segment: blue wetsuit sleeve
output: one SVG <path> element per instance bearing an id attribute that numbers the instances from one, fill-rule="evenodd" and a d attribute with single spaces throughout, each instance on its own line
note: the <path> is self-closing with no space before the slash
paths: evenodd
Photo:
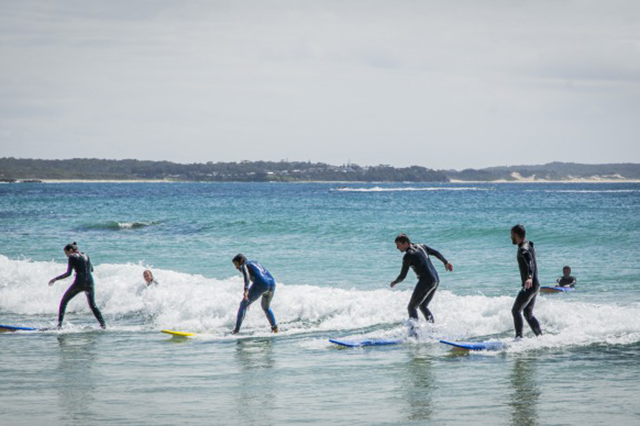
<path id="1" fill-rule="evenodd" d="M 243 275 L 244 281 L 244 291 L 246 292 L 248 290 L 250 282 L 250 273 L 249 273 L 247 264 L 246 263 L 242 265 L 241 270 Z"/>
<path id="2" fill-rule="evenodd" d="M 423 245 L 429 255 L 434 256 L 440 260 L 446 265 L 448 262 L 440 252 L 426 245 Z"/>
<path id="3" fill-rule="evenodd" d="M 64 279 L 68 277 L 72 274 L 73 268 L 71 257 L 69 257 L 68 262 L 68 268 L 66 272 L 62 274 L 55 278 L 55 280 L 60 280 Z"/>
<path id="4" fill-rule="evenodd" d="M 403 259 L 403 263 L 401 271 L 399 275 L 394 282 L 399 283 L 403 281 L 406 277 L 409 270 L 410 265 L 409 254 L 405 254 L 405 255 Z"/>

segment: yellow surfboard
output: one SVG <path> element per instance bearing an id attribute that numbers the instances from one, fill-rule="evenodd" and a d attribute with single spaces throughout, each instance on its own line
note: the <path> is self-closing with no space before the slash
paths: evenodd
<path id="1" fill-rule="evenodd" d="M 164 333 L 172 335 L 172 336 L 185 337 L 195 336 L 196 334 L 194 333 L 184 332 L 165 329 L 164 329 L 160 331 L 163 333 Z"/>

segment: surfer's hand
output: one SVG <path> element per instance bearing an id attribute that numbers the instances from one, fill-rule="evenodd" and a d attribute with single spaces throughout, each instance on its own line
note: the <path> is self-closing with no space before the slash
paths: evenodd
<path id="1" fill-rule="evenodd" d="M 390 284 L 390 287 L 393 288 L 397 283 L 394 281 L 393 280 Z"/>
<path id="2" fill-rule="evenodd" d="M 445 265 L 445 269 L 450 272 L 454 271 L 453 270 L 453 266 L 452 264 L 447 262 Z"/>
<path id="3" fill-rule="evenodd" d="M 56 279 L 54 278 L 55 279 L 51 279 L 48 284 L 49 286 L 53 286 L 54 282 L 55 284 Z"/>
<path id="4" fill-rule="evenodd" d="M 248 301 L 248 291 L 245 291 L 243 297 L 244 300 Z"/>
<path id="5" fill-rule="evenodd" d="M 532 286 L 532 279 L 530 278 L 526 280 L 524 284 L 524 288 L 526 289 L 530 289 Z"/>

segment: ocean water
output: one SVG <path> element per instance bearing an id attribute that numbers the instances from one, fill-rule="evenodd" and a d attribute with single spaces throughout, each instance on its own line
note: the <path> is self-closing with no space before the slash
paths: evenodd
<path id="1" fill-rule="evenodd" d="M 75 240 L 95 265 L 96 299 L 109 327 L 100 331 L 82 295 L 69 303 L 63 331 L 0 333 L 0 425 L 183 424 L 457 424 L 536 425 L 599 424 L 636 425 L 640 423 L 640 248 L 640 183 L 423 184 L 106 183 L 0 184 L 0 324 L 46 327 L 55 326 L 58 304 L 71 279 L 47 286 L 48 280 L 67 270 L 62 246 Z M 419 337 L 397 346 L 351 349 L 337 348 L 328 338 L 406 337 L 406 306 L 415 282 L 413 273 L 393 290 L 388 285 L 399 273 L 402 257 L 392 241 L 400 231 L 441 251 L 455 267 L 450 274 L 434 259 L 442 282 L 430 307 L 437 323 L 421 325 Z M 535 311 L 545 334 L 536 339 L 526 327 L 524 340 L 514 344 L 511 306 L 520 286 L 515 247 L 510 243 L 509 230 L 516 223 L 524 224 L 537 247 L 541 281 L 552 284 L 567 264 L 579 280 L 576 292 L 538 296 Z M 243 284 L 230 259 L 239 251 L 267 266 L 278 282 L 272 306 L 282 332 L 273 336 L 258 303 L 250 308 L 240 336 L 231 336 Z M 457 354 L 438 343 L 438 339 L 505 341 L 507 348 L 496 352 Z M 176 340 L 158 331 L 165 328 L 197 332 L 194 338 Z M 150 267 L 161 285 L 145 289 L 141 272 Z"/>

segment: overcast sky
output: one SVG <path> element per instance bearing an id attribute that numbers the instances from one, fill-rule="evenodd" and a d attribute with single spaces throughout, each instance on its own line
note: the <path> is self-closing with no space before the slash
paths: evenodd
<path id="1" fill-rule="evenodd" d="M 364 165 L 419 165 L 439 169 L 570 161 L 590 163 L 640 162 L 640 1 L 485 0 L 391 1 L 161 1 L 57 1 L 0 0 L 0 157 L 43 158 L 129 158 L 183 162 L 258 160 L 307 160 L 341 164 L 349 161 Z"/>

